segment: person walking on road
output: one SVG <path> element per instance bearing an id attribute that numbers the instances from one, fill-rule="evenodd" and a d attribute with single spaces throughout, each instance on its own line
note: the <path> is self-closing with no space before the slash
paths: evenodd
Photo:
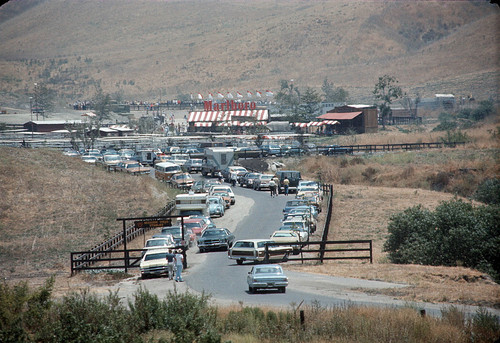
<path id="1" fill-rule="evenodd" d="M 274 180 L 275 179 L 271 179 L 271 181 L 269 183 L 270 193 L 271 197 L 275 197 L 276 195 L 276 184 Z"/>
<path id="2" fill-rule="evenodd" d="M 235 187 L 237 180 L 237 173 L 233 172 L 231 173 L 230 174 L 230 178 L 232 186 Z"/>
<path id="3" fill-rule="evenodd" d="M 166 255 L 168 271 L 169 280 L 173 280 L 174 276 L 174 264 L 175 254 L 172 253 L 172 250 L 169 250 L 169 251 Z"/>
<path id="4" fill-rule="evenodd" d="M 183 282 L 182 276 L 183 262 L 183 257 L 182 252 L 181 250 L 177 250 L 177 254 L 176 252 L 174 259 L 175 260 L 176 272 L 175 281 L 178 282 Z"/>
<path id="5" fill-rule="evenodd" d="M 279 189 L 280 185 L 279 187 L 280 183 L 279 180 L 277 176 L 275 176 L 271 179 L 274 181 L 276 189 L 275 187 L 275 195 L 276 197 L 279 195 L 280 187 Z"/>
<path id="6" fill-rule="evenodd" d="M 288 178 L 286 176 L 283 181 L 284 189 L 285 196 L 288 196 L 289 188 L 289 184 L 290 182 Z"/>

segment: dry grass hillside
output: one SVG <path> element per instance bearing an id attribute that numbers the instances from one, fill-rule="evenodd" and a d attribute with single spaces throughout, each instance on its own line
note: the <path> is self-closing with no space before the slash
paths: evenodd
<path id="1" fill-rule="evenodd" d="M 34 82 L 44 82 L 69 99 L 88 97 L 95 93 L 94 85 L 100 84 L 107 93 L 121 92 L 128 98 L 172 98 L 179 94 L 272 89 L 276 90 L 281 79 L 294 79 L 299 87 L 311 86 L 319 89 L 325 77 L 348 90 L 354 101 L 372 102 L 371 92 L 378 77 L 386 73 L 396 76 L 405 90 L 411 95 L 432 96 L 435 92 L 473 94 L 478 98 L 498 97 L 499 62 L 497 33 L 500 12 L 497 6 L 481 1 L 412 2 L 408 1 L 242 1 L 117 1 L 17 0 L 0 7 L 0 80 L 0 94 L 4 101 L 23 103 Z"/>
<path id="2" fill-rule="evenodd" d="M 0 147 L 0 234 L 2 238 L 0 242 L 0 278 L 12 279 L 68 273 L 69 252 L 85 250 L 103 241 L 121 229 L 121 222 L 117 222 L 116 218 L 122 217 L 152 215 L 165 206 L 169 198 L 166 187 L 147 176 L 136 177 L 119 173 L 113 174 L 77 159 L 65 156 L 61 152 L 41 149 L 17 149 Z"/>

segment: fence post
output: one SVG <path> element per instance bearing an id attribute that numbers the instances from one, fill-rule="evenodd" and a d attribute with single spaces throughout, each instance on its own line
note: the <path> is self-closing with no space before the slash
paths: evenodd
<path id="1" fill-rule="evenodd" d="M 373 251 L 372 244 L 372 240 L 369 241 L 370 255 L 370 264 L 373 264 Z"/>
<path id="2" fill-rule="evenodd" d="M 126 227 L 126 221 L 124 220 L 122 221 L 123 225 L 123 238 L 124 254 L 125 264 L 124 262 L 125 268 L 125 273 L 128 273 L 128 261 L 127 246 Z"/>
<path id="3" fill-rule="evenodd" d="M 269 261 L 269 250 L 268 245 L 266 242 L 265 249 L 265 255 L 264 259 L 265 263 L 268 263 Z"/>

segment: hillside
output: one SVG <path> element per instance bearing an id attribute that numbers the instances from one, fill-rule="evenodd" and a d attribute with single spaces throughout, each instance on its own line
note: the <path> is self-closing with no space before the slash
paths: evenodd
<path id="1" fill-rule="evenodd" d="M 109 173 L 102 169 L 84 162 L 80 159 L 65 156 L 59 151 L 43 149 L 20 149 L 0 147 L 0 193 L 2 197 L 0 204 L 0 234 L 2 238 L 0 245 L 0 278 L 6 279 L 26 278 L 36 276 L 47 276 L 51 273 L 68 273 L 70 252 L 85 250 L 109 238 L 115 233 L 121 231 L 121 222 L 117 222 L 116 218 L 122 217 L 152 215 L 165 206 L 169 198 L 166 187 L 147 176 L 136 177 L 126 174 Z"/>
<path id="2" fill-rule="evenodd" d="M 346 88 L 354 101 L 372 102 L 371 92 L 378 77 L 386 73 L 396 76 L 405 90 L 411 95 L 432 96 L 437 92 L 475 95 L 479 99 L 498 96 L 499 62 L 497 30 L 500 16 L 499 8 L 484 1 L 422 2 L 398 1 L 375 2 L 327 1 L 194 1 L 110 1 L 17 0 L 0 7 L 0 80 L 0 102 L 24 105 L 34 82 L 45 82 L 69 100 L 88 98 L 95 92 L 95 85 L 100 84 L 106 93 L 120 93 L 129 99 L 144 99 L 173 98 L 180 94 L 256 90 L 277 89 L 280 79 L 294 79 L 298 87 L 310 86 L 319 89 L 325 77 L 336 85 Z"/>

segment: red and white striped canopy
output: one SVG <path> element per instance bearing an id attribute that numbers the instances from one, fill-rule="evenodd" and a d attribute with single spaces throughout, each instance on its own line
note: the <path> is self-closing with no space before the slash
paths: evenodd
<path id="1" fill-rule="evenodd" d="M 333 120 L 325 120 L 322 122 L 326 125 L 334 125 L 339 124 L 339 121 Z"/>
<path id="2" fill-rule="evenodd" d="M 266 121 L 269 119 L 268 110 L 244 110 L 240 111 L 194 111 L 189 113 L 188 122 L 208 122 L 225 121 L 229 121 L 234 120 L 241 117 L 252 118 L 258 121 Z"/>
<path id="3" fill-rule="evenodd" d="M 291 124 L 294 126 L 303 128 L 308 126 L 308 123 L 296 122 Z"/>
<path id="4" fill-rule="evenodd" d="M 325 124 L 322 122 L 310 122 L 306 124 L 308 125 L 306 126 L 320 126 Z"/>

